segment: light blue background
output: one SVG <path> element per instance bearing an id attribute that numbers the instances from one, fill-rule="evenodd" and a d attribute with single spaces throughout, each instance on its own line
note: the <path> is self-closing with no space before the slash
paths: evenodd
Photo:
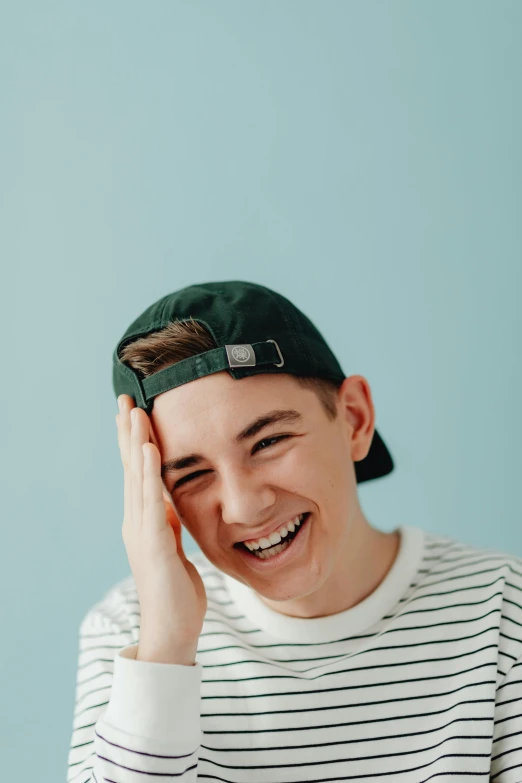
<path id="1" fill-rule="evenodd" d="M 397 463 L 393 475 L 360 487 L 361 503 L 371 522 L 383 531 L 407 523 L 473 543 L 522 555 L 521 443 L 522 113 L 522 3 L 516 0 L 357 1 L 303 0 L 152 2 L 5 2 L 0 16 L 1 164 L 2 503 L 1 778 L 7 781 L 65 781 L 74 706 L 78 627 L 86 611 L 116 582 L 130 573 L 122 538 L 122 476 L 114 419 L 116 405 L 111 386 L 111 352 L 128 325 L 145 307 L 168 292 L 197 281 L 247 278 L 280 290 L 312 318 L 336 352 L 347 375 L 363 374 L 371 384 L 379 428 Z"/>

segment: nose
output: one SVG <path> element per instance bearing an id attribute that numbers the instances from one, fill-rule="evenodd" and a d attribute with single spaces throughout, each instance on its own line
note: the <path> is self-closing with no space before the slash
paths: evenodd
<path id="1" fill-rule="evenodd" d="M 221 471 L 220 494 L 222 519 L 226 524 L 247 527 L 252 527 L 269 517 L 277 494 L 259 476 L 255 476 L 252 471 L 233 469 Z"/>

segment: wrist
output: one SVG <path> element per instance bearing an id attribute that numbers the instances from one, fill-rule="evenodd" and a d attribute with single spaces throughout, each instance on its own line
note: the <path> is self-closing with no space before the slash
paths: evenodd
<path id="1" fill-rule="evenodd" d="M 161 663 L 190 666 L 195 666 L 196 648 L 186 649 L 161 648 L 157 647 L 149 647 L 140 643 L 136 655 L 136 660 L 147 662 Z"/>

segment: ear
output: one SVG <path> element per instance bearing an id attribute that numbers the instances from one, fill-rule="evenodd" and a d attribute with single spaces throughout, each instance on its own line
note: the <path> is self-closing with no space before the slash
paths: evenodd
<path id="1" fill-rule="evenodd" d="M 372 442 L 375 429 L 375 413 L 370 386 L 367 380 L 362 375 L 354 375 L 345 379 L 339 390 L 339 401 L 350 441 L 352 462 L 358 462 L 367 456 Z"/>

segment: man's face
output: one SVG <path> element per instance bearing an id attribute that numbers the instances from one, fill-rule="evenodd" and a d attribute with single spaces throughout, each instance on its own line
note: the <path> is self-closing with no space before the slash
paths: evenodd
<path id="1" fill-rule="evenodd" d="M 296 599 L 313 593 L 325 584 L 340 565 L 352 522 L 359 514 L 353 459 L 360 459 L 367 453 L 373 434 L 373 408 L 366 381 L 357 375 L 345 380 L 338 394 L 338 419 L 329 421 L 316 393 L 299 386 L 290 375 L 262 374 L 235 380 L 224 370 L 181 386 L 157 396 L 150 418 L 163 463 L 169 460 L 195 454 L 201 455 L 201 462 L 165 474 L 164 483 L 173 500 L 180 520 L 206 556 L 217 568 L 249 586 L 262 596 L 275 601 Z M 303 512 L 310 512 L 308 520 L 281 557 L 281 566 L 273 565 L 245 552 L 240 542 L 259 538 L 258 534 L 268 529 L 274 531 Z M 258 418 L 278 410 L 295 410 L 301 418 L 272 424 L 238 441 L 236 436 Z"/>

